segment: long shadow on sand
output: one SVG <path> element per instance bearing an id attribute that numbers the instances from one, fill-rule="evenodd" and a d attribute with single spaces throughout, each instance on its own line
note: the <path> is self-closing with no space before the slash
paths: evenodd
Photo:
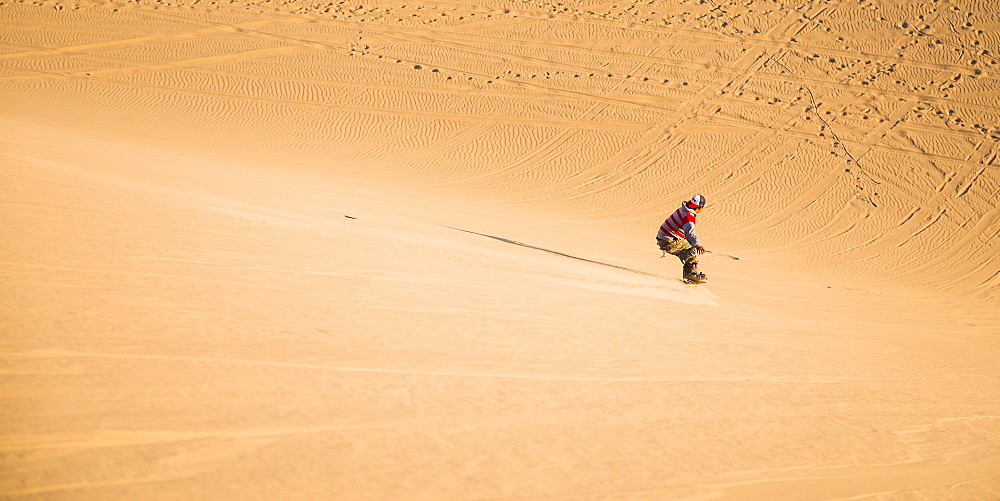
<path id="1" fill-rule="evenodd" d="M 646 276 L 667 279 L 665 277 L 642 271 L 580 257 L 544 248 L 531 245 L 501 237 L 489 235 L 459 228 L 442 225 L 443 227 L 459 231 L 486 237 L 506 243 L 537 250 L 564 257 L 617 269 Z"/>

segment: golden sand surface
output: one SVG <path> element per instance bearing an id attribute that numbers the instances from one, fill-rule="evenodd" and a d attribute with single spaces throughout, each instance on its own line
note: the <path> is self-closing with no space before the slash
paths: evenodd
<path id="1" fill-rule="evenodd" d="M 312 3 L 298 0 L 0 0 L 0 499 L 324 499 L 367 500 L 549 499 L 999 499 L 1000 483 L 1000 2 L 986 1 L 633 0 L 591 3 L 501 0 Z M 682 284 L 678 260 L 661 257 L 652 239 L 664 218 L 695 192 L 708 198 L 697 229 L 710 252 L 699 259 L 708 284 Z"/>

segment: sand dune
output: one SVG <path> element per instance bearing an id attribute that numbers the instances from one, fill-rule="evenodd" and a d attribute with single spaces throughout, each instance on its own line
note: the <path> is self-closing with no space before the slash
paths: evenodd
<path id="1" fill-rule="evenodd" d="M 128 2 L 37 0 L 0 3 L 0 164 L 2 168 L 0 494 L 13 499 L 279 498 L 284 499 L 702 499 L 994 499 L 1000 496 L 999 326 L 1000 322 L 1000 22 L 997 2 L 792 2 L 784 1 L 383 3 L 163 0 Z M 701 258 L 708 285 L 684 285 L 675 259 L 662 259 L 652 240 L 658 223 L 694 192 L 709 198 L 698 227 L 711 252 Z"/>

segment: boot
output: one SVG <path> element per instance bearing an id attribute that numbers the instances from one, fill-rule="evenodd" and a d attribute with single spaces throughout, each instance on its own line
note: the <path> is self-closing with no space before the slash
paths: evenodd
<path id="1" fill-rule="evenodd" d="M 697 262 L 684 263 L 683 276 L 684 281 L 691 283 L 702 283 L 707 281 L 707 276 L 697 270 Z"/>

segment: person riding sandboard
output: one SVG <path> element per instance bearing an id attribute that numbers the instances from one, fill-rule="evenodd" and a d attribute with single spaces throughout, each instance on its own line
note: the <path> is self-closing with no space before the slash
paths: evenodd
<path id="1" fill-rule="evenodd" d="M 696 218 L 705 205 L 705 196 L 696 194 L 689 200 L 682 203 L 681 207 L 668 217 L 660 227 L 657 234 L 656 239 L 658 246 L 664 253 L 661 257 L 669 253 L 679 258 L 683 264 L 683 281 L 690 283 L 703 283 L 707 281 L 707 275 L 698 271 L 698 256 L 707 252 L 701 243 L 695 231 Z"/>

